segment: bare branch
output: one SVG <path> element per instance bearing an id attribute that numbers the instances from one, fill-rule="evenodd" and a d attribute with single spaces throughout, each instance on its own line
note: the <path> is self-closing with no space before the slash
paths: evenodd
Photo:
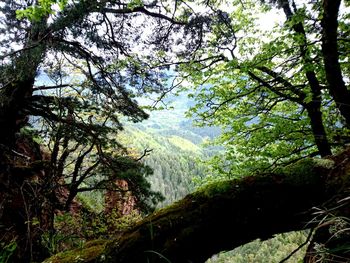
<path id="1" fill-rule="evenodd" d="M 142 155 L 137 159 L 135 160 L 138 161 L 139 161 L 143 159 L 144 157 L 150 155 L 148 154 L 154 150 L 152 149 L 146 149 L 148 148 L 144 149 L 144 151 Z"/>
<path id="2" fill-rule="evenodd" d="M 40 86 L 34 86 L 33 91 L 38 91 L 49 90 L 63 88 L 67 87 L 71 87 L 71 85 L 69 84 L 60 84 L 62 85 L 48 86 L 44 86 L 46 85 Z"/>
<path id="3" fill-rule="evenodd" d="M 180 21 L 174 20 L 174 19 L 167 16 L 163 14 L 159 13 L 152 12 L 145 8 L 140 6 L 141 7 L 129 8 L 118 9 L 108 8 L 103 8 L 102 10 L 98 10 L 105 13 L 122 14 L 141 13 L 145 14 L 145 15 L 160 19 L 165 20 L 172 23 L 173 24 L 181 25 L 185 25 L 187 23 Z"/>

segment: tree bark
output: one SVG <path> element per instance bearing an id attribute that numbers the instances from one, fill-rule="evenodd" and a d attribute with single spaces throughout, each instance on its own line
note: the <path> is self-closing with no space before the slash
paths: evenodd
<path id="1" fill-rule="evenodd" d="M 304 27 L 303 23 L 300 22 L 293 25 L 292 27 L 296 35 L 301 35 L 301 41 L 299 44 L 300 55 L 302 59 L 302 67 L 304 68 L 305 76 L 308 81 L 311 91 L 312 98 L 311 102 L 307 103 L 306 107 L 310 120 L 311 128 L 313 133 L 314 139 L 321 157 L 325 157 L 332 154 L 331 148 L 324 125 L 323 120 L 321 109 L 322 96 L 320 83 L 314 70 L 309 69 L 309 65 L 312 65 L 314 62 L 308 53 L 308 47 L 307 34 Z M 293 18 L 294 14 L 288 1 L 282 1 L 281 6 L 285 14 L 287 20 L 291 20 Z M 296 10 L 294 1 L 290 4 L 293 4 Z"/>
<path id="2" fill-rule="evenodd" d="M 34 23 L 28 35 L 27 43 L 24 43 L 23 51 L 21 53 L 18 58 L 14 59 L 11 71 L 17 72 L 12 77 L 11 81 L 1 88 L 0 93 L 0 130 L 1 134 L 0 139 L 0 144 L 12 150 L 15 144 L 15 136 L 19 129 L 24 126 L 27 122 L 28 113 L 26 108 L 31 100 L 33 91 L 33 87 L 38 70 L 46 51 L 46 46 L 42 43 L 42 35 L 45 31 L 46 20 L 40 22 Z"/>
<path id="3" fill-rule="evenodd" d="M 42 182 L 45 171 L 42 167 L 33 168 L 32 164 L 41 162 L 42 158 L 39 145 L 30 138 L 20 133 L 20 129 L 28 123 L 28 104 L 30 103 L 33 91 L 33 87 L 38 70 L 46 51 L 46 47 L 42 42 L 42 35 L 45 30 L 46 20 L 34 23 L 28 32 L 28 39 L 21 54 L 13 60 L 12 71 L 17 73 L 12 76 L 11 81 L 2 87 L 0 91 L 0 203 L 0 237 L 3 242 L 0 246 L 2 250 L 4 244 L 15 241 L 18 249 L 13 253 L 13 261 L 27 262 L 38 259 L 43 253 L 41 238 L 42 233 L 53 228 L 53 214 L 49 212 L 49 203 L 45 191 L 51 190 L 38 187 L 38 182 Z M 37 223 L 41 227 L 35 226 Z"/>
<path id="4" fill-rule="evenodd" d="M 341 0 L 323 0 L 323 16 L 321 21 L 322 29 L 322 50 L 325 67 L 326 76 L 329 88 L 330 93 L 334 100 L 340 112 L 345 119 L 347 124 L 350 128 L 350 93 L 347 89 L 344 82 L 340 65 L 339 60 L 338 45 L 337 40 L 338 18 L 338 14 Z"/>
<path id="5" fill-rule="evenodd" d="M 330 156 L 332 153 L 330 145 L 328 140 L 327 137 L 324 125 L 323 126 L 323 121 L 321 109 L 321 102 L 314 99 L 312 102 L 306 105 L 306 108 L 310 122 L 311 127 L 315 143 L 317 147 L 319 153 L 321 157 L 323 157 Z"/>
<path id="6" fill-rule="evenodd" d="M 203 262 L 212 255 L 221 251 L 229 250 L 258 238 L 267 239 L 278 233 L 309 228 L 315 226 L 314 216 L 311 208 L 322 205 L 349 186 L 350 160 L 349 162 L 350 149 L 333 159 L 324 160 L 323 165 L 318 165 L 312 162 L 304 162 L 290 169 L 288 173 L 269 174 L 215 183 L 187 196 L 182 200 L 147 217 L 131 230 L 123 233 L 113 241 L 100 241 L 96 244 L 88 244 L 85 248 L 56 255 L 44 262 L 74 262 L 73 258 L 79 258 L 80 262 L 99 262 L 102 258 L 104 262 L 133 263 L 140 262 Z"/>

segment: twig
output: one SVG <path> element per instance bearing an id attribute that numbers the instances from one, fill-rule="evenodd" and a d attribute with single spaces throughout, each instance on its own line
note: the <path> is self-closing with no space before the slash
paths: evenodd
<path id="1" fill-rule="evenodd" d="M 146 149 L 148 148 L 144 149 L 144 150 L 143 154 L 135 161 L 139 161 L 142 160 L 145 156 L 150 155 L 148 154 L 154 150 L 152 149 Z"/>
<path id="2" fill-rule="evenodd" d="M 12 150 L 13 153 L 28 160 L 32 159 L 31 158 L 31 157 L 28 156 L 20 153 L 14 150 Z"/>
<path id="3" fill-rule="evenodd" d="M 286 257 L 279 262 L 280 263 L 286 262 L 289 259 L 297 252 L 303 247 L 307 244 L 308 244 L 311 239 L 312 236 L 314 231 L 313 232 L 314 228 L 312 228 L 309 233 L 306 240 L 305 241 L 305 242 L 300 245 Z"/>

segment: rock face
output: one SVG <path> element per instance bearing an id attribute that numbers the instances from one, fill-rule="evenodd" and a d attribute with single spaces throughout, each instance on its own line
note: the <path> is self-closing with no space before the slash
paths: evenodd
<path id="1" fill-rule="evenodd" d="M 105 213 L 110 214 L 114 212 L 115 213 L 120 216 L 128 215 L 133 211 L 135 210 L 136 206 L 136 200 L 135 196 L 133 196 L 131 190 L 130 192 L 127 180 L 119 179 L 114 182 L 116 186 L 117 191 L 108 191 L 105 196 Z"/>
<path id="2" fill-rule="evenodd" d="M 67 187 L 62 186 L 58 186 L 55 191 L 55 194 L 58 201 L 63 206 L 66 202 L 68 198 L 69 194 L 69 191 Z M 74 198 L 71 202 L 70 206 L 69 207 L 69 212 L 74 215 L 74 214 L 78 214 L 81 210 L 83 206 L 77 199 L 78 198 Z M 55 213 L 58 214 L 60 214 L 64 211 L 57 209 L 55 209 Z M 61 179 L 60 185 L 63 185 L 63 179 Z"/>
<path id="3" fill-rule="evenodd" d="M 0 230 L 2 242 L 7 243 L 16 242 L 17 248 L 15 258 L 19 262 L 24 262 L 29 261 L 39 255 L 46 255 L 40 243 L 42 232 L 53 230 L 53 211 L 54 193 L 50 184 L 47 167 L 45 165 L 45 157 L 41 150 L 39 145 L 28 136 L 17 134 L 15 147 L 11 150 L 7 149 L 2 149 L 1 160 L 0 185 L 1 185 L 0 197 L 1 201 L 0 210 Z"/>

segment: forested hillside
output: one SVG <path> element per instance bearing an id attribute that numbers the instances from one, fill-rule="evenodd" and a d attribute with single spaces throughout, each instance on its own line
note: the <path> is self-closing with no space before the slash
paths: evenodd
<path id="1" fill-rule="evenodd" d="M 265 241 L 257 240 L 237 248 L 231 251 L 223 252 L 219 254 L 214 256 L 206 262 L 209 263 L 279 263 L 286 258 L 301 245 L 305 242 L 308 233 L 302 232 L 292 232 L 290 233 L 286 233 L 280 234 L 273 238 Z M 306 251 L 306 246 L 299 250 L 284 262 L 293 263 L 301 262 L 304 256 Z"/>
<path id="2" fill-rule="evenodd" d="M 168 205 L 181 198 L 194 190 L 199 186 L 199 181 L 209 175 L 210 172 L 204 163 L 212 156 L 220 151 L 220 147 L 211 147 L 204 145 L 219 135 L 221 130 L 217 127 L 195 127 L 193 121 L 185 116 L 190 107 L 194 102 L 188 98 L 186 94 L 179 96 L 167 96 L 167 109 L 150 111 L 150 118 L 138 124 L 126 125 L 125 130 L 121 135 L 121 139 L 130 149 L 141 153 L 145 150 L 151 150 L 148 155 L 143 158 L 144 163 L 152 168 L 153 173 L 149 178 L 153 188 L 159 191 L 164 195 L 165 200 L 157 206 L 163 206 Z"/>
<path id="3" fill-rule="evenodd" d="M 199 163 L 200 160 L 204 160 L 207 156 L 201 146 L 187 139 L 178 135 L 166 134 L 166 130 L 156 130 L 144 127 L 127 127 L 125 132 L 126 141 L 129 141 L 128 145 L 141 153 L 145 149 L 153 150 L 147 156 L 143 158 L 143 162 L 152 168 L 153 173 L 149 178 L 153 189 L 156 189 L 162 193 L 166 199 L 161 205 L 167 205 L 183 197 L 187 194 L 194 190 L 194 184 L 192 180 L 195 177 L 203 177 L 206 173 L 204 166 Z M 199 142 L 202 138 L 193 134 L 189 133 L 189 135 L 195 137 Z M 177 130 L 173 129 L 172 132 L 175 134 Z"/>
<path id="4" fill-rule="evenodd" d="M 350 262 L 350 200 L 349 196 L 350 182 L 350 0 L 344 0 L 217 0 L 30 0 L 3 0 L 0 6 L 0 262 L 48 262 L 52 263 L 93 262 L 141 263 L 230 262 L 281 262 L 301 260 L 305 262 Z"/>
<path id="5" fill-rule="evenodd" d="M 212 172 L 206 163 L 211 157 L 220 153 L 224 149 L 221 147 L 213 147 L 204 143 L 208 140 L 217 138 L 220 134 L 220 129 L 213 127 L 195 127 L 193 121 L 185 117 L 185 112 L 189 110 L 189 99 L 183 96 L 171 98 L 174 102 L 171 109 L 153 112 L 149 120 L 139 124 L 127 126 L 122 136 L 125 140 L 125 144 L 136 150 L 141 152 L 145 149 L 153 149 L 144 159 L 144 163 L 152 168 L 153 174 L 148 176 L 153 188 L 159 190 L 166 199 L 157 205 L 159 208 L 170 204 L 182 198 L 210 180 L 216 180 L 209 175 Z M 258 240 L 231 251 L 217 255 L 206 261 L 210 263 L 278 263 L 304 242 L 307 235 L 303 232 L 294 232 L 280 235 L 267 241 L 258 241 Z M 305 252 L 305 248 L 291 258 L 288 262 L 296 262 L 302 259 Z"/>

